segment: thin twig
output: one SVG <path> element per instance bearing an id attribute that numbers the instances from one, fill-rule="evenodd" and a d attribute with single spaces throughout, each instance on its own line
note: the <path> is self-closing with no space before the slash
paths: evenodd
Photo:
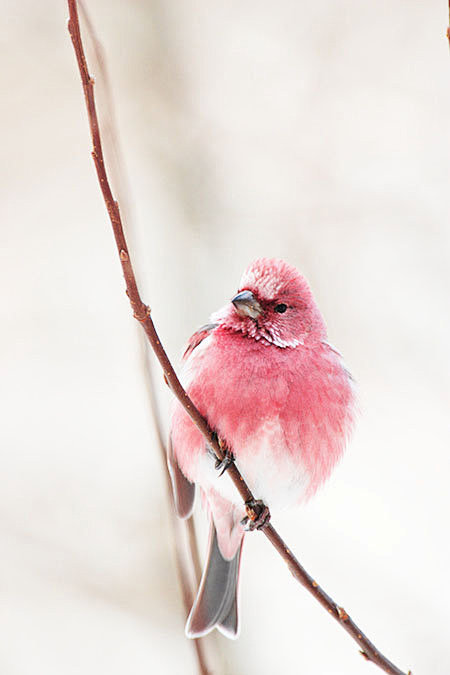
<path id="1" fill-rule="evenodd" d="M 446 32 L 447 38 L 449 42 L 449 47 L 450 45 L 450 0 L 449 1 L 449 25 Z"/>
<path id="2" fill-rule="evenodd" d="M 68 0 L 70 18 L 68 25 L 78 64 L 85 97 L 93 145 L 93 157 L 100 185 L 111 222 L 126 284 L 126 290 L 135 318 L 140 322 L 161 365 L 166 379 L 173 393 L 189 415 L 219 460 L 223 460 L 225 455 L 221 442 L 183 389 L 160 341 L 151 318 L 149 307 L 143 303 L 138 290 L 121 222 L 118 204 L 113 197 L 108 181 L 104 163 L 94 97 L 93 81 L 89 74 L 83 48 L 78 21 L 76 0 Z M 303 568 L 278 534 L 272 525 L 268 525 L 261 529 L 286 563 L 294 576 L 347 631 L 358 644 L 364 657 L 380 667 L 383 671 L 392 675 L 406 675 L 379 652 L 373 644 L 350 618 L 346 611 L 332 600 Z M 255 501 L 250 489 L 234 463 L 229 466 L 228 472 L 244 502 Z M 257 515 L 250 512 L 249 517 L 253 520 Z"/>
<path id="3" fill-rule="evenodd" d="M 144 351 L 142 355 L 147 363 L 143 365 L 148 374 L 146 382 L 152 417 L 158 441 L 167 494 L 170 502 L 169 517 L 174 540 L 175 559 L 186 618 L 187 618 L 193 603 L 196 590 L 200 584 L 201 573 L 195 525 L 193 516 L 186 520 L 182 520 L 177 517 L 176 513 L 170 476 L 167 463 L 167 453 L 162 432 L 160 416 L 157 404 L 152 374 L 148 360 L 149 355 Z M 204 638 L 195 638 L 192 643 L 196 656 L 199 675 L 210 675 L 210 670 L 207 664 L 208 659 Z M 186 563 L 186 551 L 182 541 L 187 541 L 194 577 L 195 589 L 193 589 Z M 186 536 L 183 538 L 183 530 Z"/>

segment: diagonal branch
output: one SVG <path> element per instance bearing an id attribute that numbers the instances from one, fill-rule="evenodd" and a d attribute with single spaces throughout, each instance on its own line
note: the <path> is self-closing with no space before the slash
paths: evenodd
<path id="1" fill-rule="evenodd" d="M 141 324 L 164 372 L 166 380 L 174 394 L 205 438 L 206 442 L 214 451 L 219 460 L 223 460 L 225 455 L 222 444 L 182 387 L 176 374 L 160 341 L 152 320 L 150 309 L 142 300 L 139 293 L 123 230 L 118 203 L 114 199 L 109 184 L 104 162 L 99 128 L 94 96 L 94 83 L 89 74 L 84 52 L 79 25 L 76 0 L 68 0 L 69 13 L 70 17 L 68 26 L 76 56 L 83 86 L 93 146 L 93 157 L 99 182 L 111 222 L 126 285 L 126 290 L 134 316 Z M 406 675 L 383 655 L 351 619 L 345 610 L 334 602 L 300 564 L 272 525 L 268 524 L 261 529 L 286 563 L 293 575 L 343 627 L 359 645 L 363 656 L 377 665 L 385 672 L 392 675 Z M 244 502 L 256 502 L 247 484 L 234 463 L 229 466 L 228 472 Z M 247 511 L 250 519 L 255 520 L 258 514 L 251 510 Z"/>

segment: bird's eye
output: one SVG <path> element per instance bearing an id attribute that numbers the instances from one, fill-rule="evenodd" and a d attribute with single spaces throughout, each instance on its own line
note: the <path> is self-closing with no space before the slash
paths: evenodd
<path id="1" fill-rule="evenodd" d="M 283 303 L 279 303 L 281 304 L 276 305 L 274 309 L 275 312 L 282 313 L 286 312 L 287 308 L 287 305 Z"/>

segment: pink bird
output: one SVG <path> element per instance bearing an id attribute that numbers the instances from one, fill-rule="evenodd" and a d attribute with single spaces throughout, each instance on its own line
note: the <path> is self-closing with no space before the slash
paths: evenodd
<path id="1" fill-rule="evenodd" d="M 181 380 L 188 394 L 227 448 L 254 495 L 269 506 L 298 504 L 308 499 L 327 478 L 341 456 L 353 425 L 354 411 L 354 395 L 351 376 L 344 366 L 340 354 L 327 343 L 325 325 L 306 281 L 294 267 L 281 260 L 262 258 L 251 264 L 242 277 L 238 292 L 226 306 L 211 316 L 211 321 L 192 336 L 185 353 Z M 215 628 L 231 639 L 238 636 L 238 587 L 240 560 L 245 529 L 245 510 L 240 496 L 231 480 L 226 477 L 220 478 L 204 438 L 177 401 L 173 409 L 168 457 L 178 515 L 185 519 L 192 514 L 196 485 L 209 511 L 211 520 L 207 561 L 196 599 L 186 624 L 186 635 L 192 638 L 200 637 Z"/>

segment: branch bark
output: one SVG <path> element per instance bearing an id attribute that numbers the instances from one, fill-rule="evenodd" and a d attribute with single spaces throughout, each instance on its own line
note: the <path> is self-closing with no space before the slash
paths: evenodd
<path id="1" fill-rule="evenodd" d="M 99 182 L 110 219 L 125 280 L 126 290 L 134 316 L 141 324 L 164 373 L 165 378 L 173 393 L 189 415 L 204 437 L 206 442 L 214 451 L 218 460 L 224 460 L 226 445 L 220 441 L 182 387 L 158 336 L 151 317 L 151 310 L 141 299 L 137 285 L 122 225 L 119 207 L 113 196 L 109 183 L 103 157 L 102 146 L 94 96 L 94 82 L 89 73 L 83 47 L 79 25 L 76 0 L 68 0 L 69 16 L 68 27 L 76 56 L 84 92 L 93 146 L 92 154 Z M 270 522 L 261 529 L 288 566 L 295 579 L 302 584 L 341 626 L 347 631 L 360 647 L 362 655 L 389 675 L 406 675 L 399 668 L 386 658 L 364 634 L 343 608 L 337 605 L 334 601 L 305 570 L 292 553 Z M 254 497 L 235 463 L 231 463 L 227 471 L 244 502 L 256 502 Z M 247 512 L 250 519 L 255 520 L 258 514 L 249 508 Z"/>
<path id="2" fill-rule="evenodd" d="M 449 1 L 449 26 L 447 28 L 446 32 L 447 38 L 449 42 L 449 47 L 450 45 L 450 0 Z"/>

